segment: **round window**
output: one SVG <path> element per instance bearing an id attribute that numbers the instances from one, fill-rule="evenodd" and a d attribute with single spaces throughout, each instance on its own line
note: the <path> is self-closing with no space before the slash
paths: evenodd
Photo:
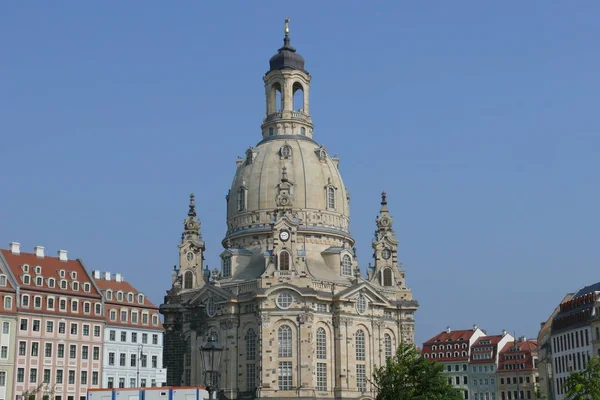
<path id="1" fill-rule="evenodd" d="M 290 292 L 286 291 L 279 293 L 276 300 L 277 306 L 282 309 L 287 309 L 291 306 L 293 301 L 293 297 Z"/>
<path id="2" fill-rule="evenodd" d="M 367 309 L 367 300 L 365 296 L 361 294 L 358 297 L 357 301 L 356 306 L 357 311 L 361 314 L 365 313 Z"/>
<path id="3" fill-rule="evenodd" d="M 188 252 L 187 255 L 187 260 L 190 261 L 193 259 L 194 255 L 192 252 Z"/>

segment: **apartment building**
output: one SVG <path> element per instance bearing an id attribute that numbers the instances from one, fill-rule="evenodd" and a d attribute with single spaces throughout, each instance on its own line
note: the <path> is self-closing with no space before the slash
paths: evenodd
<path id="1" fill-rule="evenodd" d="M 516 340 L 506 343 L 500 351 L 498 371 L 498 390 L 500 394 L 500 400 L 535 399 L 537 397 L 539 382 L 537 340 L 528 340 L 525 336 Z"/>
<path id="2" fill-rule="evenodd" d="M 102 386 L 106 388 L 126 388 L 162 386 L 166 385 L 166 371 L 163 367 L 163 327 L 160 320 L 157 306 L 151 303 L 147 297 L 123 278 L 122 274 L 116 273 L 93 271 L 92 275 L 95 283 L 105 298 L 104 358 L 102 380 Z"/>
<path id="3" fill-rule="evenodd" d="M 480 337 L 474 342 L 471 348 L 469 363 L 469 388 L 472 400 L 498 400 L 498 390 L 496 374 L 498 370 L 499 355 L 500 351 L 507 343 L 511 342 L 515 339 L 504 330 L 501 335 L 488 335 Z"/>
<path id="4" fill-rule="evenodd" d="M 448 382 L 463 392 L 464 399 L 469 399 L 469 372 L 468 367 L 471 351 L 471 346 L 481 337 L 485 336 L 485 333 L 475 325 L 472 330 L 462 330 L 452 331 L 449 327 L 444 331 L 427 341 L 423 345 L 422 354 L 424 358 L 434 361 L 443 365 L 445 374 L 448 376 Z"/>
<path id="5" fill-rule="evenodd" d="M 15 356 L 16 342 L 16 329 L 17 323 L 15 299 L 16 295 L 15 283 L 12 280 L 7 266 L 0 261 L 0 364 L 0 400 L 7 400 L 13 399 L 13 389 Z"/>
<path id="6" fill-rule="evenodd" d="M 22 252 L 19 243 L 12 242 L 9 250 L 0 250 L 1 263 L 5 266 L 16 286 L 15 304 L 17 313 L 15 371 L 13 396 L 37 389 L 37 398 L 52 397 L 56 400 L 85 400 L 87 388 L 99 388 L 102 368 L 102 353 L 104 318 L 103 299 L 81 261 L 68 259 L 67 251 L 59 250 L 57 258 L 45 255 L 44 246 L 35 246 L 33 253 Z"/>

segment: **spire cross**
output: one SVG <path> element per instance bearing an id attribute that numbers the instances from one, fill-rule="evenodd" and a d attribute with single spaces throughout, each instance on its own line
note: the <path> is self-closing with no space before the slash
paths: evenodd
<path id="1" fill-rule="evenodd" d="M 285 31 L 284 29 L 285 36 L 288 36 L 290 31 L 289 30 L 289 25 L 290 19 L 291 18 L 287 17 L 285 19 Z"/>
<path id="2" fill-rule="evenodd" d="M 195 209 L 195 196 L 192 192 L 190 195 L 190 200 L 188 216 L 196 216 Z"/>
<path id="3" fill-rule="evenodd" d="M 386 196 L 387 198 L 386 192 L 382 192 L 381 196 L 382 198 L 381 205 L 387 205 L 387 203 Z"/>

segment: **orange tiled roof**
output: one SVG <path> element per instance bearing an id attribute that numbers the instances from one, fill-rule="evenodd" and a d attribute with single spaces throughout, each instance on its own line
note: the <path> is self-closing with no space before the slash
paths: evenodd
<path id="1" fill-rule="evenodd" d="M 97 298 L 101 297 L 94 287 L 88 274 L 84 267 L 79 260 L 72 260 L 62 261 L 57 257 L 37 257 L 35 254 L 22 252 L 18 254 L 13 254 L 10 250 L 0 249 L 0 252 L 6 261 L 21 289 L 39 292 L 47 292 L 68 295 Z M 63 279 L 68 282 L 67 289 L 61 289 L 59 282 Z M 43 276 L 42 285 L 36 285 L 35 280 L 36 276 Z M 54 287 L 48 286 L 48 278 L 55 278 L 55 283 Z M 86 282 L 90 284 L 90 292 L 85 292 L 83 286 Z M 79 290 L 74 290 L 71 283 L 75 281 L 79 283 Z M 24 275 L 30 275 L 30 283 L 25 285 L 24 281 Z M 23 269 L 24 264 L 29 266 L 29 272 L 25 273 Z M 36 274 L 35 269 L 37 266 L 41 267 L 41 274 Z M 65 271 L 64 278 L 60 277 L 60 271 Z M 72 277 L 72 272 L 76 272 L 76 277 Z"/>
<path id="2" fill-rule="evenodd" d="M 104 293 L 108 290 L 113 291 L 112 299 L 106 299 L 106 303 L 110 303 L 128 306 L 135 306 L 147 308 L 157 309 L 159 308 L 155 305 L 144 295 L 144 301 L 141 305 L 138 301 L 138 294 L 144 294 L 137 290 L 134 286 L 122 279 L 118 282 L 113 275 L 110 280 L 106 280 L 102 275 L 100 279 L 94 279 L 94 281 L 100 290 Z M 134 293 L 134 302 L 132 303 L 128 302 L 127 297 L 128 293 Z M 118 302 L 116 295 L 119 291 L 123 292 L 123 300 Z"/>

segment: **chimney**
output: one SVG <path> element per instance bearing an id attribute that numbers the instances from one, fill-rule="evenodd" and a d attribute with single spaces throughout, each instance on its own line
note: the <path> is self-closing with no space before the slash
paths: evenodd
<path id="1" fill-rule="evenodd" d="M 34 250 L 36 257 L 40 258 L 44 258 L 44 247 L 39 245 L 34 247 Z"/>
<path id="2" fill-rule="evenodd" d="M 116 273 L 115 276 L 115 281 L 118 282 L 122 282 L 123 279 L 121 274 L 120 273 Z"/>
<path id="3" fill-rule="evenodd" d="M 10 245 L 10 250 L 13 255 L 19 255 L 20 253 L 20 243 L 16 242 L 10 242 L 9 247 Z"/>
<path id="4" fill-rule="evenodd" d="M 475 331 L 479 328 L 478 327 L 475 323 L 473 326 L 473 331 Z"/>
<path id="5" fill-rule="evenodd" d="M 58 256 L 59 260 L 64 262 L 68 261 L 68 252 L 65 250 L 58 250 Z"/>
<path id="6" fill-rule="evenodd" d="M 446 331 L 446 333 L 450 333 L 451 331 L 451 330 L 450 326 L 447 326 Z"/>
<path id="7" fill-rule="evenodd" d="M 502 335 L 503 337 L 506 336 L 507 332 L 507 331 L 503 329 L 502 331 Z"/>
<path id="8" fill-rule="evenodd" d="M 95 271 L 92 271 L 93 277 L 96 281 L 97 280 L 101 279 L 101 272 L 98 270 L 93 270 Z"/>
<path id="9" fill-rule="evenodd" d="M 519 336 L 519 341 L 521 342 L 525 342 L 527 341 L 527 337 L 525 336 L 521 336 L 520 338 Z"/>
<path id="10" fill-rule="evenodd" d="M 104 275 L 104 279 L 108 281 L 112 280 L 111 279 L 111 273 L 109 272 L 105 272 Z"/>

